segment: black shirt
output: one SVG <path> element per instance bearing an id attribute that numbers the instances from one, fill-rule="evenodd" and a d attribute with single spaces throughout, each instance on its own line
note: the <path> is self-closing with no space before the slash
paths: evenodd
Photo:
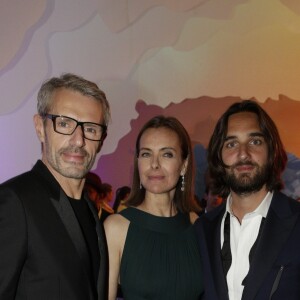
<path id="1" fill-rule="evenodd" d="M 73 199 L 69 197 L 69 199 L 81 228 L 84 237 L 86 242 L 89 253 L 90 267 L 89 265 L 91 279 L 95 278 L 91 282 L 95 282 L 95 293 L 97 289 L 96 287 L 98 276 L 100 260 L 100 255 L 98 245 L 98 239 L 96 231 L 96 222 L 88 206 L 87 202 L 83 199 L 79 200 Z"/>

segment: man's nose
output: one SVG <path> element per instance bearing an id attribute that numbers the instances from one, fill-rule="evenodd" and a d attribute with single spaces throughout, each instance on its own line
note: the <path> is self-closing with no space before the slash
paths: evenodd
<path id="1" fill-rule="evenodd" d="M 243 144 L 241 144 L 239 148 L 239 158 L 243 160 L 247 160 L 245 159 L 249 158 L 250 154 L 249 156 L 249 150 L 247 145 Z"/>
<path id="2" fill-rule="evenodd" d="M 78 124 L 74 132 L 73 132 L 71 140 L 77 147 L 81 147 L 85 145 L 84 130 L 82 125 Z"/>

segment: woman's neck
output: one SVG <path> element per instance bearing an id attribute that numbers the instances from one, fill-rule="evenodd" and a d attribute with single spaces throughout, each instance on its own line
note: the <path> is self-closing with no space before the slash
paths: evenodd
<path id="1" fill-rule="evenodd" d="M 137 208 L 154 215 L 157 216 L 169 217 L 173 216 L 177 214 L 177 210 L 174 205 L 172 200 L 168 197 L 156 197 L 158 196 L 152 197 L 147 197 L 146 195 L 145 199 Z"/>

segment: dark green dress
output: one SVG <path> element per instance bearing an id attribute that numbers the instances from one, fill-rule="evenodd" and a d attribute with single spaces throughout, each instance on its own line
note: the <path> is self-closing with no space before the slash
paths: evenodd
<path id="1" fill-rule="evenodd" d="M 203 292 L 203 277 L 199 252 L 196 238 L 193 226 L 190 223 L 188 215 L 180 213 L 173 217 L 158 217 L 142 211 L 136 208 L 130 207 L 119 213 L 130 221 L 130 222 L 123 252 L 120 271 L 120 280 L 124 298 L 126 300 L 141 300 L 145 299 L 162 300 L 196 300 L 200 299 Z"/>

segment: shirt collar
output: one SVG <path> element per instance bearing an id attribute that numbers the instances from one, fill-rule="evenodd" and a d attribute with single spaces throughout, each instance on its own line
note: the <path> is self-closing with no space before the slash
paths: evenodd
<path id="1" fill-rule="evenodd" d="M 247 216 L 254 215 L 260 215 L 265 218 L 268 212 L 271 202 L 273 196 L 273 192 L 269 191 L 264 198 L 260 204 L 255 210 L 251 212 L 246 214 L 245 217 Z M 226 212 L 224 215 L 226 216 L 227 211 L 228 212 L 233 216 L 234 215 L 231 208 L 232 198 L 231 194 L 229 194 L 228 198 L 227 196 L 226 207 Z"/>

